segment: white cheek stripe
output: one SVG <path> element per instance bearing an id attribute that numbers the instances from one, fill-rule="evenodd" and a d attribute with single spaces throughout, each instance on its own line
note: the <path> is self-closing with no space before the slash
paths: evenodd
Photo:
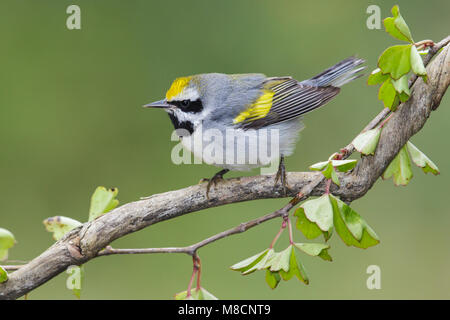
<path id="1" fill-rule="evenodd" d="M 175 108 L 173 112 L 180 122 L 187 121 L 193 123 L 195 129 L 202 121 L 208 117 L 212 110 L 207 110 L 203 104 L 203 109 L 201 113 L 194 113 L 184 112 L 179 109 Z M 171 100 L 189 100 L 194 101 L 200 98 L 198 91 L 194 88 L 190 87 L 187 87 L 179 94 Z"/>
<path id="2" fill-rule="evenodd" d="M 211 111 L 204 108 L 202 112 L 200 113 L 194 113 L 184 112 L 178 109 L 173 110 L 174 114 L 180 122 L 187 121 L 188 121 L 194 124 L 194 128 L 198 126 L 203 120 L 207 118 Z"/>

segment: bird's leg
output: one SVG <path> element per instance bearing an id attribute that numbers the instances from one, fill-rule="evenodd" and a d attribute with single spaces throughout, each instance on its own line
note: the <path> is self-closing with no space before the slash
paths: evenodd
<path id="1" fill-rule="evenodd" d="M 229 169 L 224 169 L 218 172 L 210 179 L 205 178 L 201 180 L 201 182 L 205 182 L 208 181 L 207 187 L 206 190 L 206 195 L 208 199 L 209 197 L 209 192 L 212 185 L 216 186 L 219 181 L 223 180 L 223 175 L 230 171 Z"/>
<path id="2" fill-rule="evenodd" d="M 284 163 L 284 156 L 281 156 L 280 158 L 279 167 L 276 175 L 275 178 L 274 188 L 276 187 L 278 180 L 280 180 L 283 188 L 283 194 L 286 195 L 287 191 L 287 186 L 286 171 Z"/>

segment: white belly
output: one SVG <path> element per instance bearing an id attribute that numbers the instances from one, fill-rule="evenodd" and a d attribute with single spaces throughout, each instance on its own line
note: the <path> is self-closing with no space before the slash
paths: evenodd
<path id="1" fill-rule="evenodd" d="M 277 162 L 280 156 L 288 156 L 292 154 L 302 125 L 298 119 L 294 119 L 286 122 L 255 130 L 229 129 L 218 129 L 213 126 L 209 128 L 201 127 L 196 128 L 192 135 L 181 138 L 182 145 L 204 163 L 232 170 L 247 171 L 255 168 L 268 166 L 272 163 Z"/>

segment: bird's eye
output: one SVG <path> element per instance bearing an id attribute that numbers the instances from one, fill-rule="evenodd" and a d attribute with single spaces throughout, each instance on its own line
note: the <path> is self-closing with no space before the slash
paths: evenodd
<path id="1" fill-rule="evenodd" d="M 182 100 L 181 105 L 182 103 L 182 106 L 186 107 L 190 104 L 190 100 Z"/>

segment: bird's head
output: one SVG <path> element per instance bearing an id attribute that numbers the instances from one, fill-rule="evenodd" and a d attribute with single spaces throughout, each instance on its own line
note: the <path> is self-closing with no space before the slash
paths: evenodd
<path id="1" fill-rule="evenodd" d="M 169 89 L 166 93 L 165 99 L 144 105 L 147 108 L 163 108 L 169 115 L 176 130 L 182 128 L 192 132 L 202 121 L 207 120 L 214 116 L 222 102 L 225 100 L 230 91 L 230 81 L 227 75 L 215 73 L 211 73 L 177 78 L 171 85 Z"/>
<path id="2" fill-rule="evenodd" d="M 147 108 L 163 108 L 169 115 L 175 129 L 183 128 L 192 133 L 196 127 L 206 120 L 209 125 L 216 123 L 223 123 L 233 125 L 233 119 L 247 106 L 252 104 L 261 94 L 261 84 L 265 76 L 261 74 L 228 75 L 219 73 L 209 73 L 178 78 L 173 82 L 166 94 L 165 99 L 144 105 Z"/>
<path id="3" fill-rule="evenodd" d="M 150 108 L 161 108 L 168 112 L 171 119 L 175 127 L 175 129 L 184 128 L 189 131 L 200 123 L 204 119 L 206 114 L 203 99 L 204 90 L 201 87 L 201 77 L 197 75 L 193 76 L 182 77 L 175 79 L 166 94 L 165 99 L 144 105 L 143 107 Z"/>

